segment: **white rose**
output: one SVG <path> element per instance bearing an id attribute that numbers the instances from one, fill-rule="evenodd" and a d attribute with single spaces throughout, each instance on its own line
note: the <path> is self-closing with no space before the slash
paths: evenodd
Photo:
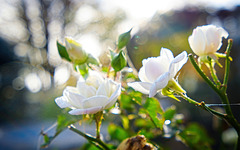
<path id="1" fill-rule="evenodd" d="M 105 109 L 107 109 L 111 107 L 116 101 L 118 97 L 121 93 L 121 84 L 117 83 L 112 80 L 107 78 L 105 79 L 99 74 L 95 72 L 91 72 L 89 76 L 86 80 L 85 82 L 79 80 L 76 87 L 71 87 L 69 86 L 65 88 L 63 92 L 63 96 L 59 97 L 55 99 L 56 104 L 61 108 L 65 108 L 68 107 L 72 109 L 72 110 L 68 112 L 72 115 L 90 114 L 94 114 Z"/>
<path id="2" fill-rule="evenodd" d="M 171 86 L 177 86 L 178 84 L 174 78 L 175 77 L 177 73 L 187 61 L 188 57 L 187 56 L 187 52 L 185 51 L 180 54 L 174 58 L 173 54 L 169 49 L 163 48 L 162 48 L 160 52 L 160 56 L 158 57 L 151 57 L 142 61 L 143 66 L 140 68 L 139 73 L 139 78 L 141 82 L 136 82 L 128 83 L 128 85 L 136 90 L 141 92 L 145 94 L 149 94 L 149 98 L 155 96 L 157 92 L 164 88 L 169 84 L 171 84 Z M 184 92 L 186 91 L 181 91 Z"/>
<path id="3" fill-rule="evenodd" d="M 195 54 L 203 58 L 207 56 L 209 56 L 214 59 L 216 59 L 217 58 L 215 54 L 220 48 L 222 45 L 222 39 L 223 37 L 226 38 L 228 37 L 228 34 L 223 28 L 214 26 L 215 25 L 202 25 L 204 26 L 199 26 L 193 30 L 193 32 L 191 36 L 189 36 L 188 40 L 191 48 Z"/>
<path id="4" fill-rule="evenodd" d="M 84 51 L 86 50 L 83 50 L 80 44 L 74 40 L 70 38 L 66 37 L 65 39 L 66 49 L 68 53 L 69 57 L 73 62 L 78 64 L 82 64 L 86 62 L 88 58 L 88 54 Z"/>

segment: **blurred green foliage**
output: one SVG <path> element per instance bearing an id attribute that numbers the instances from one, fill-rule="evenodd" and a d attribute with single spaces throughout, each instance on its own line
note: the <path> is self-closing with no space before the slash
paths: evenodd
<path id="1" fill-rule="evenodd" d="M 191 123 L 181 132 L 177 135 L 178 138 L 192 149 L 199 150 L 210 150 L 211 148 L 211 144 L 213 144 L 213 139 L 209 137 L 206 131 L 203 127 L 196 123 Z"/>

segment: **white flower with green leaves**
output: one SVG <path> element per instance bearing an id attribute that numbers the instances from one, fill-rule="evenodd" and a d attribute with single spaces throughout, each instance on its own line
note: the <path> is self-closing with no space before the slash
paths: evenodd
<path id="1" fill-rule="evenodd" d="M 109 108 L 114 105 L 118 97 L 121 93 L 121 84 L 107 78 L 103 78 L 99 73 L 95 72 L 90 72 L 88 77 L 85 81 L 79 80 L 76 87 L 73 87 L 69 86 L 65 88 L 63 92 L 63 96 L 59 97 L 55 99 L 56 104 L 61 108 L 68 108 L 66 107 L 73 109 L 68 113 L 72 115 L 90 114 L 94 114 L 100 111 L 102 111 Z"/>
<path id="2" fill-rule="evenodd" d="M 173 90 L 180 92 L 185 93 L 185 92 L 174 78 L 175 77 L 177 73 L 187 61 L 188 59 L 186 50 L 174 58 L 173 54 L 169 49 L 163 48 L 162 48 L 160 52 L 160 56 L 158 57 L 151 57 L 142 61 L 143 66 L 140 68 L 139 73 L 139 77 L 140 81 L 136 82 L 128 83 L 128 85 L 137 91 L 141 92 L 145 94 L 149 94 L 149 98 L 154 96 L 163 89 L 166 88 L 170 88 Z"/>

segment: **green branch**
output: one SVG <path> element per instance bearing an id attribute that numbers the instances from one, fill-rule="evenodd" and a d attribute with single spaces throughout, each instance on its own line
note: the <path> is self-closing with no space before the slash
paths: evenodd
<path id="1" fill-rule="evenodd" d="M 193 57 L 193 55 L 191 54 L 189 54 L 189 59 L 192 64 L 196 70 L 199 74 L 205 81 L 216 93 L 221 94 L 221 93 L 217 87 L 215 85 L 205 74 L 202 70 L 201 68 L 200 70 L 200 68 Z"/>
<path id="2" fill-rule="evenodd" d="M 223 83 L 222 91 L 226 92 L 228 80 L 230 67 L 230 61 L 229 57 L 231 48 L 233 43 L 233 40 L 231 39 L 228 40 L 228 45 L 225 53 L 226 53 L 225 68 L 224 78 Z"/>
<path id="3" fill-rule="evenodd" d="M 213 80 L 217 86 L 217 88 L 221 86 L 221 82 L 219 80 L 217 76 L 216 71 L 213 66 L 214 64 L 211 62 L 210 62 L 208 67 Z"/>
<path id="4" fill-rule="evenodd" d="M 226 115 L 216 111 L 213 109 L 212 109 L 206 105 L 205 104 L 203 101 L 200 103 L 192 99 L 185 94 L 179 92 L 175 92 L 175 93 L 184 99 L 188 102 L 205 110 L 208 111 L 213 114 L 221 118 L 222 119 L 226 119 Z"/>
<path id="5" fill-rule="evenodd" d="M 74 127 L 73 126 L 73 125 L 67 127 L 69 128 L 69 129 L 74 132 L 82 136 L 87 139 L 90 143 L 94 143 L 96 147 L 97 146 L 99 149 L 99 145 L 106 150 L 110 150 L 110 148 L 103 142 L 99 139 L 95 138 L 90 135 L 88 135 L 82 132 Z"/>
<path id="6" fill-rule="evenodd" d="M 222 86 L 218 88 L 203 72 L 195 61 L 192 55 L 190 53 L 189 58 L 192 64 L 201 77 L 205 80 L 210 87 L 218 94 L 221 99 L 223 104 L 225 104 L 224 107 L 226 114 L 220 118 L 224 118 L 237 132 L 238 136 L 238 140 L 236 148 L 237 150 L 240 149 L 240 125 L 234 116 L 232 112 L 226 92 L 229 75 L 230 67 L 230 51 L 232 46 L 233 40 L 231 39 L 228 40 L 228 45 L 226 51 L 225 70 L 223 82 Z M 214 114 L 221 116 L 219 114 L 213 111 L 203 103 L 202 102 L 201 106 Z M 214 77 L 214 74 L 213 75 Z"/>
<path id="7" fill-rule="evenodd" d="M 95 114 L 94 113 L 94 117 L 96 124 L 96 139 L 100 139 L 100 129 L 103 117 L 103 111 L 101 111 L 99 112 Z"/>

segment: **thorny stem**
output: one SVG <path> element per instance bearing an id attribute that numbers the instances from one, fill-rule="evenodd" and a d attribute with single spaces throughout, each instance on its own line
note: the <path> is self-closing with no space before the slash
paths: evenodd
<path id="1" fill-rule="evenodd" d="M 102 148 L 106 150 L 110 150 L 110 149 L 104 142 L 99 139 L 95 138 L 90 135 L 84 133 L 77 129 L 72 125 L 67 127 L 69 128 L 69 129 L 74 132 L 84 137 L 85 138 L 91 143 L 96 144 L 94 145 L 100 149 L 101 149 L 99 146 L 99 144 Z"/>
<path id="2" fill-rule="evenodd" d="M 203 102 L 200 102 L 200 103 L 192 99 L 186 95 L 186 94 L 174 91 L 175 93 L 184 99 L 188 102 L 205 110 L 210 112 L 211 113 L 223 119 L 227 118 L 226 117 L 226 115 L 216 111 L 205 105 L 205 102 L 201 101 Z"/>
<path id="3" fill-rule="evenodd" d="M 240 125 L 234 116 L 232 112 L 231 108 L 229 104 L 229 102 L 226 91 L 227 90 L 227 86 L 229 74 L 230 68 L 230 59 L 229 59 L 231 47 L 232 47 L 233 41 L 234 40 L 230 39 L 228 40 L 228 44 L 225 54 L 226 52 L 225 67 L 225 71 L 224 76 L 223 85 L 221 89 L 218 90 L 221 91 L 221 94 L 219 95 L 222 100 L 223 103 L 226 104 L 224 107 L 228 117 L 228 121 L 237 132 L 238 136 L 238 140 L 236 148 L 238 150 L 240 149 Z"/>
<path id="4" fill-rule="evenodd" d="M 189 58 L 192 64 L 201 77 L 205 80 L 214 91 L 218 94 L 221 99 L 223 104 L 227 104 L 223 106 L 225 107 L 224 108 L 226 113 L 223 118 L 235 129 L 238 135 L 238 139 L 237 143 L 236 148 L 238 150 L 240 149 L 240 125 L 236 119 L 233 115 L 229 102 L 226 91 L 227 87 L 228 80 L 230 68 L 230 61 L 229 57 L 230 53 L 230 50 L 232 46 L 233 40 L 231 39 L 228 40 L 228 45 L 225 53 L 226 53 L 225 67 L 225 71 L 224 75 L 223 84 L 221 87 L 216 87 L 213 83 L 203 72 L 199 67 L 190 53 Z M 208 108 L 210 107 L 205 107 Z"/>
<path id="5" fill-rule="evenodd" d="M 219 90 L 215 85 L 205 74 L 202 70 L 201 68 L 200 70 L 200 68 L 194 59 L 192 54 L 189 54 L 189 59 L 192 64 L 196 70 L 199 74 L 205 81 L 216 93 L 220 94 L 220 91 Z"/>
<path id="6" fill-rule="evenodd" d="M 227 114 L 223 114 L 213 109 L 212 109 L 206 105 L 203 101 L 200 103 L 190 98 L 185 94 L 178 92 L 174 92 L 178 95 L 190 103 L 203 109 L 210 112 L 211 113 L 221 118 L 222 119 L 223 119 L 231 125 L 236 131 L 238 135 L 238 139 L 236 147 L 236 150 L 239 150 L 240 148 L 240 126 L 239 124 L 233 115 L 231 111 L 231 109 L 229 105 L 224 105 L 226 113 Z M 222 95 L 221 98 L 223 100 L 223 104 L 225 102 L 228 102 L 228 98 L 226 94 L 224 95 Z"/>
<path id="7" fill-rule="evenodd" d="M 216 71 L 213 66 L 214 65 L 211 61 L 209 64 L 209 70 L 213 80 L 217 86 L 218 87 L 222 86 L 221 85 L 221 82 L 219 80 L 217 76 Z"/>
<path id="8" fill-rule="evenodd" d="M 226 53 L 225 68 L 225 72 L 224 76 L 223 85 L 222 91 L 226 92 L 228 80 L 230 67 L 230 61 L 229 57 L 231 48 L 233 43 L 233 40 L 231 39 L 228 40 L 228 45 L 225 53 Z"/>

